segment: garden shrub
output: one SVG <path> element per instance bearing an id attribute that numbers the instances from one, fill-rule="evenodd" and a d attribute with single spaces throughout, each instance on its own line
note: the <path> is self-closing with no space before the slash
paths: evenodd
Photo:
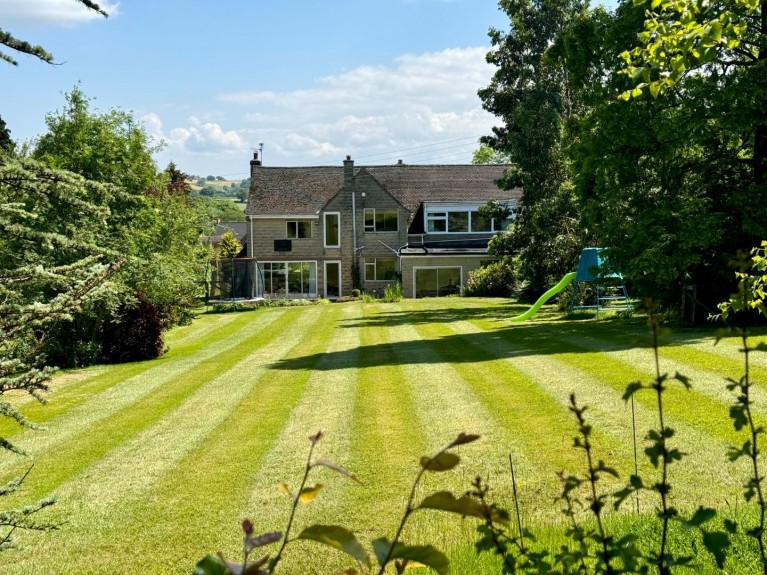
<path id="1" fill-rule="evenodd" d="M 162 336 L 163 328 L 163 317 L 157 307 L 139 297 L 138 302 L 130 307 L 124 307 L 119 315 L 119 322 L 108 322 L 103 325 L 100 336 L 101 344 L 101 361 L 105 363 L 121 363 L 153 359 L 162 355 L 164 348 Z"/>
<path id="2" fill-rule="evenodd" d="M 259 306 L 259 302 L 218 302 L 210 306 L 210 310 L 206 313 L 211 313 L 218 314 L 238 312 L 255 311 Z"/>
<path id="3" fill-rule="evenodd" d="M 516 275 L 511 258 L 504 258 L 498 261 L 490 263 L 475 270 L 470 271 L 464 291 L 464 295 L 471 297 L 507 297 L 511 296 L 516 288 L 517 282 Z"/>

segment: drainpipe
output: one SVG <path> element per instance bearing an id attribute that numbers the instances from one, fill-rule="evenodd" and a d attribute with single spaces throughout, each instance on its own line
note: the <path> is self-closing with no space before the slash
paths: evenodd
<path id="1" fill-rule="evenodd" d="M 255 270 L 255 278 L 256 282 L 255 289 L 255 293 L 251 292 L 251 298 L 254 299 L 258 292 L 258 261 L 255 255 L 254 243 L 253 232 L 253 216 L 249 214 L 249 227 L 250 231 L 249 236 L 249 252 L 251 257 L 254 258 Z"/>
<path id="2" fill-rule="evenodd" d="M 353 270 L 357 270 L 357 254 L 358 250 L 357 245 L 357 233 L 356 210 L 356 188 L 354 184 L 354 163 L 350 155 L 347 155 L 343 163 L 344 169 L 344 189 L 351 191 L 352 213 L 352 228 L 353 236 L 352 240 L 353 248 L 353 257 L 352 262 Z"/>
<path id="3" fill-rule="evenodd" d="M 351 194 L 352 206 L 352 220 L 353 242 L 353 248 L 356 261 L 357 245 L 357 235 L 356 212 L 356 190 L 353 189 Z"/>

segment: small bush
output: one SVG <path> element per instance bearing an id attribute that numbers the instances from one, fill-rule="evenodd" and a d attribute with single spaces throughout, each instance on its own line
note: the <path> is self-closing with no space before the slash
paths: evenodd
<path id="1" fill-rule="evenodd" d="M 213 313 L 217 314 L 238 312 L 253 311 L 259 308 L 259 302 L 250 302 L 246 303 L 240 302 L 220 302 L 212 305 L 207 313 Z"/>
<path id="2" fill-rule="evenodd" d="M 517 281 L 515 271 L 509 258 L 505 258 L 500 261 L 491 263 L 476 270 L 469 272 L 469 276 L 464 291 L 464 295 L 471 297 L 510 297 L 515 290 Z"/>
<path id="3" fill-rule="evenodd" d="M 361 296 L 361 292 L 360 290 L 355 288 L 355 289 L 352 290 L 351 295 L 353 297 L 358 298 Z"/>
<path id="4" fill-rule="evenodd" d="M 387 285 L 384 290 L 382 300 L 384 302 L 396 302 L 400 301 L 403 297 L 402 284 L 399 282 Z"/>

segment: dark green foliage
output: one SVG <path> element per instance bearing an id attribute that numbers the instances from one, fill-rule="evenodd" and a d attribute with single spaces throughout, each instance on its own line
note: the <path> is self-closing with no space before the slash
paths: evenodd
<path id="1" fill-rule="evenodd" d="M 601 72 L 590 89 L 589 108 L 573 128 L 573 144 L 569 149 L 583 212 L 583 221 L 609 250 L 613 264 L 631 280 L 635 295 L 651 296 L 664 306 L 677 306 L 685 284 L 696 284 L 699 301 L 711 311 L 727 294 L 726 262 L 741 248 L 756 244 L 767 232 L 767 187 L 759 170 L 767 156 L 767 118 L 763 102 L 767 96 L 764 69 L 767 57 L 765 29 L 756 14 L 765 12 L 764 3 L 717 4 L 703 10 L 696 2 L 660 2 L 653 2 L 646 18 L 644 2 L 621 3 L 613 15 L 601 17 L 580 40 L 574 36 L 569 42 L 585 54 L 593 69 Z M 731 44 L 734 22 L 741 22 L 740 45 Z M 685 10 L 684 25 L 679 25 L 679 10 Z M 633 50 L 637 35 L 645 44 Z M 616 98 L 623 92 L 629 102 Z"/>
<path id="2" fill-rule="evenodd" d="M 149 305 L 163 330 L 189 320 L 204 293 L 204 283 L 210 252 L 199 240 L 200 236 L 210 234 L 212 220 L 191 195 L 186 176 L 171 162 L 163 173 L 157 173 L 151 154 L 156 150 L 143 126 L 135 121 L 132 114 L 116 109 L 103 112 L 91 109 L 91 100 L 77 86 L 66 97 L 65 110 L 47 116 L 48 132 L 40 138 L 33 155 L 52 167 L 69 169 L 87 177 L 112 184 L 108 193 L 94 193 L 88 198 L 103 209 L 101 220 L 105 225 L 97 231 L 93 238 L 122 256 L 119 270 L 113 279 L 115 289 L 110 298 L 95 302 L 73 314 L 69 323 L 53 332 L 46 345 L 49 360 L 63 366 L 80 365 L 98 358 L 117 358 L 121 354 L 112 350 L 111 343 L 101 341 L 101 335 L 111 333 L 106 325 L 126 323 L 121 314 L 129 315 L 136 306 Z M 150 339 L 142 343 L 138 337 L 129 341 L 141 346 L 133 352 L 123 352 L 126 357 L 155 357 L 164 347 Z M 49 221 L 77 221 L 77 215 L 55 208 L 41 220 L 44 226 Z M 87 234 L 94 226 L 82 225 L 77 234 Z"/>
<path id="3" fill-rule="evenodd" d="M 114 109 L 104 112 L 92 109 L 91 100 L 77 85 L 65 96 L 66 104 L 63 110 L 46 115 L 47 132 L 38 139 L 32 156 L 53 168 L 65 169 L 79 174 L 88 179 L 117 185 L 132 198 L 143 195 L 153 187 L 158 172 L 151 155 L 159 149 L 152 141 L 142 124 L 138 123 L 130 112 Z M 113 203 L 109 206 L 113 211 L 113 218 L 118 218 L 127 206 Z"/>
<path id="4" fill-rule="evenodd" d="M 14 405 L 3 398 L 8 391 L 23 391 L 42 402 L 53 370 L 46 363 L 44 347 L 59 327 L 96 302 L 109 301 L 115 292 L 110 280 L 120 265 L 121 256 L 98 243 L 105 230 L 106 209 L 90 199 L 96 197 L 110 198 L 115 191 L 109 186 L 87 181 L 73 173 L 49 169 L 36 161 L 15 158 L 0 152 L 0 416 L 10 418 L 23 426 L 31 426 Z M 51 498 L 17 509 L 0 512 L 0 549 L 12 546 L 11 534 L 21 529 L 48 530 L 56 526 L 34 516 L 54 502 Z M 0 487 L 0 497 L 18 489 L 24 480 L 20 478 Z M 0 452 L 19 450 L 6 439 L 0 437 Z"/>
<path id="5" fill-rule="evenodd" d="M 569 184 L 571 177 L 563 147 L 566 126 L 580 110 L 582 105 L 571 81 L 570 72 L 559 54 L 553 51 L 557 42 L 585 10 L 585 4 L 577 0 L 545 0 L 541 2 L 526 0 L 501 0 L 500 7 L 510 18 L 510 31 L 490 30 L 491 42 L 496 49 L 487 55 L 487 60 L 498 67 L 490 86 L 479 91 L 485 109 L 502 118 L 505 125 L 493 129 L 494 134 L 482 141 L 515 164 L 502 185 L 507 188 L 522 186 L 523 192 L 517 223 L 512 233 L 513 251 L 519 254 L 521 259 L 520 278 L 525 284 L 523 295 L 527 298 L 536 298 L 564 274 L 572 270 L 580 250 L 588 241 L 578 229 L 579 215 L 572 188 Z"/>
<path id="6" fill-rule="evenodd" d="M 3 151 L 10 152 L 14 148 L 15 144 L 11 138 L 10 131 L 7 126 L 4 120 L 0 116 L 0 152 Z"/>
<path id="7" fill-rule="evenodd" d="M 202 196 L 194 197 L 195 203 L 199 210 L 205 213 L 208 220 L 212 222 L 219 221 L 245 221 L 245 216 L 243 210 L 234 203 L 232 199 L 228 198 L 215 198 Z"/>
<path id="8" fill-rule="evenodd" d="M 105 363 L 121 363 L 154 359 L 162 354 L 164 346 L 162 336 L 164 325 L 163 318 L 155 306 L 146 301 L 139 295 L 137 303 L 119 311 L 118 320 L 104 323 L 99 338 L 101 347 L 99 360 Z"/>
<path id="9" fill-rule="evenodd" d="M 464 295 L 471 297 L 509 297 L 514 293 L 517 282 L 512 258 L 506 257 L 499 261 L 490 263 L 470 272 L 464 290 Z"/>

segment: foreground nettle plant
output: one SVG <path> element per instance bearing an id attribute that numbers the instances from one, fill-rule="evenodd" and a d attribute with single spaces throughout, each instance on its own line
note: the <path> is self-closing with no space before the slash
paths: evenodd
<path id="1" fill-rule="evenodd" d="M 353 575 L 375 569 L 366 550 L 351 531 L 341 526 L 316 524 L 306 528 L 291 539 L 291 532 L 299 504 L 312 502 L 324 487 L 320 482 L 310 486 L 308 479 L 312 470 L 321 467 L 332 470 L 360 484 L 355 474 L 327 459 L 314 459 L 314 450 L 324 434 L 320 431 L 308 438 L 311 444 L 300 486 L 294 491 L 284 482 L 277 487 L 292 499 L 291 513 L 284 531 L 254 534 L 253 524 L 247 519 L 241 523 L 244 535 L 242 562 L 230 562 L 221 554 L 207 556 L 197 564 L 193 575 L 269 575 L 275 572 L 289 543 L 301 540 L 318 542 L 343 552 L 355 560 L 356 566 L 341 572 L 346 575 Z M 487 508 L 467 495 L 458 497 L 447 491 L 432 493 L 416 503 L 417 488 L 426 472 L 444 472 L 456 468 L 461 458 L 450 451 L 456 447 L 473 442 L 480 436 L 460 433 L 456 438 L 433 456 L 423 456 L 420 461 L 421 468 L 413 484 L 404 513 L 393 539 L 382 537 L 372 541 L 373 552 L 378 564 L 376 574 L 383 575 L 388 565 L 394 565 L 397 574 L 402 574 L 408 567 L 427 566 L 443 575 L 448 572 L 448 559 L 443 553 L 430 545 L 412 545 L 401 542 L 401 535 L 410 516 L 417 510 L 438 510 L 485 519 L 489 512 Z M 260 548 L 278 543 L 280 547 L 273 557 Z M 509 516 L 493 513 L 497 520 L 507 522 Z"/>

